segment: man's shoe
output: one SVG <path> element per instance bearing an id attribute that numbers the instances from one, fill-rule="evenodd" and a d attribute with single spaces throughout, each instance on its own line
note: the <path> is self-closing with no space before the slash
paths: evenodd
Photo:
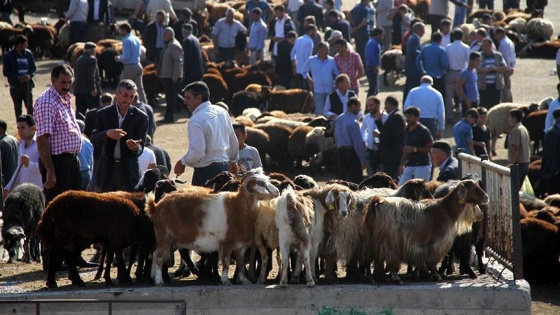
<path id="1" fill-rule="evenodd" d="M 80 268 L 88 268 L 97 267 L 100 265 L 97 263 L 86 262 L 83 258 L 84 257 L 78 256 L 76 259 L 76 266 Z"/>

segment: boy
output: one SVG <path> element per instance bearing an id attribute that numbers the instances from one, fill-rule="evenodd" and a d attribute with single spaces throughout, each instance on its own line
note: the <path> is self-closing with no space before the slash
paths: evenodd
<path id="1" fill-rule="evenodd" d="M 254 147 L 247 145 L 245 142 L 248 136 L 246 129 L 246 127 L 243 123 L 237 122 L 233 124 L 233 128 L 239 144 L 239 154 L 238 169 L 238 173 L 244 173 L 252 169 L 262 167 L 262 164 L 258 150 Z"/>

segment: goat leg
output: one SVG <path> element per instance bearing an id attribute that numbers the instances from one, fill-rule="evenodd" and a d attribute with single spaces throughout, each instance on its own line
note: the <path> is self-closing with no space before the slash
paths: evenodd
<path id="1" fill-rule="evenodd" d="M 246 284 L 251 284 L 252 282 L 247 279 L 245 275 L 245 253 L 246 249 L 247 248 L 243 247 L 242 248 L 236 251 L 235 250 L 236 261 L 237 279 L 237 283 Z"/>
<path id="2" fill-rule="evenodd" d="M 226 251 L 222 248 L 220 251 L 220 260 L 222 263 L 222 274 L 220 280 L 221 284 L 226 285 L 231 285 L 231 283 L 228 278 L 229 267 L 230 265 L 231 251 Z"/>
<path id="3" fill-rule="evenodd" d="M 123 247 L 119 246 L 116 246 L 115 253 L 116 258 L 117 262 L 117 278 L 119 282 L 119 285 L 129 284 L 133 284 L 131 280 L 130 275 L 127 271 L 127 269 L 124 260 L 123 251 Z"/>
<path id="4" fill-rule="evenodd" d="M 262 265 L 260 268 L 260 273 L 258 281 L 260 284 L 264 284 L 266 280 L 268 272 L 268 265 L 270 258 L 268 254 L 267 249 L 264 245 L 261 244 L 258 248 L 259 251 L 261 256 Z M 254 267 L 254 262 L 250 265 Z"/>
<path id="5" fill-rule="evenodd" d="M 285 244 L 280 244 L 281 257 L 282 261 L 281 268 L 282 277 L 281 278 L 280 285 L 283 289 L 288 287 L 288 274 L 290 250 L 291 244 L 288 242 L 283 243 Z"/>
<path id="6" fill-rule="evenodd" d="M 303 257 L 302 258 L 306 274 L 306 283 L 307 287 L 313 287 L 315 286 L 315 282 L 313 279 L 311 267 L 309 245 L 305 246 L 304 244 L 300 244 L 299 255 Z"/>
<path id="7" fill-rule="evenodd" d="M 325 281 L 329 284 L 334 284 L 337 280 L 336 268 L 337 262 L 337 258 L 336 253 L 327 253 L 325 257 Z"/>

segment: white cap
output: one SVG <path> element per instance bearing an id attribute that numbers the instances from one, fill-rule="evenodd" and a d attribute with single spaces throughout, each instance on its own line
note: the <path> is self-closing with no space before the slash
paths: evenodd
<path id="1" fill-rule="evenodd" d="M 339 39 L 343 38 L 342 32 L 338 30 L 334 30 L 333 32 L 332 30 L 330 37 L 329 35 L 328 41 L 330 41 L 334 39 Z"/>

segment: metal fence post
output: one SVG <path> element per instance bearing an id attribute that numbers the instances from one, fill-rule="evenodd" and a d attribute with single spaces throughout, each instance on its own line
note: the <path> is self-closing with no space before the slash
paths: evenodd
<path id="1" fill-rule="evenodd" d="M 523 279 L 522 245 L 521 234 L 519 206 L 519 192 L 520 188 L 519 177 L 519 167 L 516 163 L 510 166 L 511 195 L 512 207 L 512 227 L 513 249 L 513 271 L 515 280 L 519 280 Z"/>

